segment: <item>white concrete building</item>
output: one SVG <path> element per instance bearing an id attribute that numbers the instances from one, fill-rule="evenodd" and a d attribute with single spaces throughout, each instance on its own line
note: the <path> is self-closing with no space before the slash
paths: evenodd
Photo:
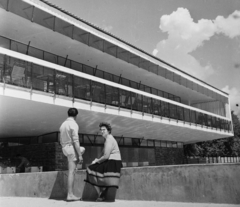
<path id="1" fill-rule="evenodd" d="M 67 108 L 76 107 L 79 111 L 78 123 L 80 127 L 80 133 L 97 135 L 99 122 L 106 121 L 112 124 L 114 137 L 124 137 L 139 138 L 144 141 L 153 139 L 153 145 L 159 146 L 170 141 L 177 144 L 191 143 L 233 136 L 233 132 L 228 94 L 204 82 L 153 56 L 111 34 L 44 0 L 0 0 L 0 142 L 13 138 L 35 137 L 48 133 L 57 132 L 61 123 L 67 117 Z"/>

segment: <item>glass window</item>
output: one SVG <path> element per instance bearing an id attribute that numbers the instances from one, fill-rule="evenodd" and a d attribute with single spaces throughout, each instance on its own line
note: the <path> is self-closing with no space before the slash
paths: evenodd
<path id="1" fill-rule="evenodd" d="M 178 148 L 183 148 L 183 143 L 178 142 L 177 144 Z"/>
<path id="2" fill-rule="evenodd" d="M 44 91 L 47 90 L 45 77 L 44 74 L 44 67 L 38 65 L 32 64 L 32 88 L 36 90 Z"/>
<path id="3" fill-rule="evenodd" d="M 28 55 L 33 56 L 31 57 L 35 57 L 39 59 L 43 59 L 43 51 L 40 50 L 32 47 L 29 47 Z"/>
<path id="4" fill-rule="evenodd" d="M 84 134 L 83 136 L 84 142 L 84 144 L 93 144 L 94 142 L 94 136 L 92 135 L 88 135 Z"/>
<path id="5" fill-rule="evenodd" d="M 42 135 L 42 143 L 49 143 L 58 142 L 58 134 L 56 133 L 50 133 L 52 134 L 48 134 Z"/>
<path id="6" fill-rule="evenodd" d="M 75 76 L 74 77 L 74 96 L 77 98 L 81 99 L 90 100 L 91 98 L 90 81 L 91 80 L 89 80 Z"/>
<path id="7" fill-rule="evenodd" d="M 83 65 L 83 72 L 91 75 L 94 75 L 94 69 L 92 67 L 85 65 Z"/>
<path id="8" fill-rule="evenodd" d="M 161 147 L 167 147 L 167 142 L 165 141 L 161 141 Z"/>
<path id="9" fill-rule="evenodd" d="M 38 144 L 38 137 L 32 137 L 30 141 L 32 145 L 33 144 Z"/>
<path id="10" fill-rule="evenodd" d="M 173 141 L 172 146 L 173 148 L 177 148 L 177 143 L 174 143 Z"/>
<path id="11" fill-rule="evenodd" d="M 27 45 L 24 45 L 24 44 L 13 41 L 11 41 L 11 50 L 21 53 L 26 54 L 27 50 Z"/>
<path id="12" fill-rule="evenodd" d="M 98 82 L 92 81 L 92 100 L 99 103 L 105 103 L 105 93 L 104 84 Z"/>
<path id="13" fill-rule="evenodd" d="M 104 79 L 111 81 L 113 81 L 113 75 L 109 73 L 105 72 L 104 73 Z"/>
<path id="14" fill-rule="evenodd" d="M 160 147 L 161 145 L 160 141 L 156 140 L 155 141 L 155 147 Z"/>
<path id="15" fill-rule="evenodd" d="M 148 140 L 148 146 L 153 147 L 154 145 L 154 140 Z"/>
<path id="16" fill-rule="evenodd" d="M 178 97 L 174 96 L 174 101 L 181 103 L 181 101 L 180 97 Z"/>
<path id="17" fill-rule="evenodd" d="M 6 38 L 0 36 L 0 47 L 7 48 L 5 49 L 10 49 L 10 40 Z"/>
<path id="18" fill-rule="evenodd" d="M 168 94 L 168 98 L 171 100 L 174 100 L 174 96 L 172 94 Z"/>
<path id="19" fill-rule="evenodd" d="M 142 141 L 141 139 L 141 146 L 149 146 L 147 144 L 147 140 L 143 139 Z"/>
<path id="20" fill-rule="evenodd" d="M 67 59 L 67 56 L 66 58 L 60 57 L 58 55 L 57 59 L 57 63 L 62 66 L 70 68 L 70 62 L 71 64 L 70 60 Z"/>
<path id="21" fill-rule="evenodd" d="M 190 110 L 185 108 L 184 109 L 184 121 L 189 122 L 190 122 Z"/>
<path id="22" fill-rule="evenodd" d="M 169 117 L 169 103 L 165 102 L 161 102 L 161 112 L 162 116 L 167 117 Z"/>
<path id="23" fill-rule="evenodd" d="M 171 142 L 167 142 L 167 147 L 170 148 L 172 147 L 172 143 Z"/>
<path id="24" fill-rule="evenodd" d="M 28 138 L 19 138 L 19 144 L 26 145 L 27 145 L 31 144 L 30 137 Z"/>
<path id="25" fill-rule="evenodd" d="M 121 84 L 121 77 L 119 76 L 113 75 L 113 82 Z"/>
<path id="26" fill-rule="evenodd" d="M 119 90 L 119 95 L 120 107 L 131 109 L 131 92 L 120 89 Z"/>
<path id="27" fill-rule="evenodd" d="M 166 74 L 166 78 L 170 80 L 173 80 L 173 72 L 167 70 Z"/>
<path id="28" fill-rule="evenodd" d="M 131 88 L 139 89 L 138 88 L 138 83 L 133 81 L 131 81 L 130 84 L 131 84 Z"/>
<path id="29" fill-rule="evenodd" d="M 130 138 L 124 138 L 124 145 L 132 145 L 132 139 Z"/>
<path id="30" fill-rule="evenodd" d="M 153 88 L 152 89 L 152 94 L 157 95 L 158 95 L 158 93 L 157 89 Z"/>
<path id="31" fill-rule="evenodd" d="M 183 116 L 184 110 L 182 107 L 178 106 L 177 107 L 177 119 L 179 120 L 183 120 Z"/>
<path id="32" fill-rule="evenodd" d="M 151 87 L 147 86 L 145 86 L 145 92 L 151 93 Z"/>
<path id="33" fill-rule="evenodd" d="M 177 109 L 176 105 L 170 104 L 169 103 L 170 113 L 170 118 L 177 119 Z"/>
<path id="34" fill-rule="evenodd" d="M 167 99 L 169 98 L 169 94 L 166 92 L 164 92 L 164 98 L 168 98 Z"/>
<path id="35" fill-rule="evenodd" d="M 101 136 L 94 136 L 94 143 L 97 144 L 104 144 L 104 138 Z"/>
<path id="36" fill-rule="evenodd" d="M 191 121 L 192 123 L 196 123 L 196 112 L 191 110 L 190 113 Z"/>
<path id="37" fill-rule="evenodd" d="M 130 83 L 128 79 L 122 78 L 121 79 L 122 82 L 121 83 L 126 86 L 130 86 Z"/>
<path id="38" fill-rule="evenodd" d="M 140 142 L 141 140 L 136 138 L 132 138 L 132 146 L 136 146 L 136 147 L 140 146 Z"/>
<path id="39" fill-rule="evenodd" d="M 73 95 L 72 88 L 72 80 L 73 76 L 70 74 L 65 73 L 58 71 L 56 71 L 56 75 L 55 79 L 56 83 L 56 94 L 68 96 L 72 96 Z"/>
<path id="40" fill-rule="evenodd" d="M 107 85 L 105 86 L 106 88 L 106 104 L 117 106 L 119 105 L 119 93 L 118 88 L 112 87 Z"/>
<path id="41" fill-rule="evenodd" d="M 19 138 L 8 138 L 7 142 L 5 143 L 9 143 L 5 145 L 9 146 L 15 146 L 19 145 Z"/>
<path id="42" fill-rule="evenodd" d="M 97 69 L 95 69 L 96 71 L 95 72 L 95 76 L 101 78 L 103 78 L 104 74 L 103 71 L 101 71 Z"/>
<path id="43" fill-rule="evenodd" d="M 79 136 L 79 142 L 82 143 L 84 142 L 84 138 L 83 134 L 78 134 Z"/>
<path id="44" fill-rule="evenodd" d="M 139 94 L 131 93 L 131 97 L 132 109 L 138 111 L 142 111 L 143 109 L 143 105 L 142 98 L 143 96 Z"/>
<path id="45" fill-rule="evenodd" d="M 163 67 L 158 66 L 158 75 L 159 75 L 166 78 L 166 69 L 162 68 Z"/>
<path id="46" fill-rule="evenodd" d="M 158 96 L 163 97 L 164 97 L 163 92 L 163 91 L 158 90 Z"/>
<path id="47" fill-rule="evenodd" d="M 145 85 L 142 85 L 140 82 L 139 85 L 139 90 L 144 91 L 145 91 Z"/>
<path id="48" fill-rule="evenodd" d="M 143 112 L 152 114 L 152 107 L 151 98 L 143 96 Z"/>
<path id="49" fill-rule="evenodd" d="M 118 144 L 119 145 L 123 145 L 124 139 L 125 138 L 119 137 L 114 137 L 116 140 Z"/>
<path id="50" fill-rule="evenodd" d="M 49 61 L 47 62 L 57 63 L 57 56 L 47 52 L 44 52 L 44 60 Z"/>
<path id="51" fill-rule="evenodd" d="M 153 114 L 157 115 L 161 115 L 161 101 L 154 99 L 152 99 L 152 108 Z"/>
<path id="52" fill-rule="evenodd" d="M 78 71 L 82 72 L 82 64 L 78 63 L 74 61 L 71 61 L 71 68 Z"/>

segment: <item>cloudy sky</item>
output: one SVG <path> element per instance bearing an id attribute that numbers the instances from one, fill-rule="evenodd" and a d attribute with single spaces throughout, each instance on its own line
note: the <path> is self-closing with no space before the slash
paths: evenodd
<path id="1" fill-rule="evenodd" d="M 94 24 L 109 32 L 159 58 L 168 62 L 182 70 L 212 85 L 229 93 L 230 95 L 231 107 L 240 118 L 240 106 L 236 107 L 236 103 L 240 105 L 240 0 L 100 0 L 47 0 Z"/>

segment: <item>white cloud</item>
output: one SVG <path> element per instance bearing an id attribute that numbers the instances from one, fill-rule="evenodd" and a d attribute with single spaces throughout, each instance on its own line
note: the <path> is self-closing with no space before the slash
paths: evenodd
<path id="1" fill-rule="evenodd" d="M 155 48 L 152 53 L 155 57 L 158 52 L 157 48 L 156 50 Z"/>
<path id="2" fill-rule="evenodd" d="M 171 42 L 178 45 L 181 50 L 183 50 L 188 53 L 193 51 L 202 44 L 204 40 L 209 40 L 211 36 L 213 36 L 216 31 L 216 27 L 212 21 L 203 19 L 198 21 L 198 23 L 195 23 L 191 17 L 191 16 L 188 10 L 183 8 L 178 8 L 177 11 L 176 11 L 169 15 L 163 15 L 160 20 L 160 28 L 163 32 L 167 32 L 169 36 L 167 42 Z"/>
<path id="3" fill-rule="evenodd" d="M 228 84 L 227 86 L 225 86 L 222 90 L 228 93 L 229 93 L 230 98 L 231 110 L 233 110 L 235 115 L 236 115 L 240 117 L 240 91 L 236 88 L 235 87 L 229 88 Z M 238 107 L 237 105 L 238 103 Z"/>
<path id="4" fill-rule="evenodd" d="M 110 32 L 113 28 L 113 26 L 112 26 L 107 23 L 106 22 L 104 18 L 102 21 L 102 27 L 105 31 Z"/>
<path id="5" fill-rule="evenodd" d="M 236 11 L 227 18 L 219 16 L 214 20 L 202 19 L 197 22 L 194 22 L 188 10 L 184 8 L 179 8 L 170 15 L 163 15 L 160 19 L 160 29 L 164 32 L 168 33 L 168 38 L 159 42 L 156 47 L 153 51 L 153 55 L 154 55 L 166 61 L 184 71 L 201 79 L 204 79 L 214 73 L 214 69 L 210 64 L 202 66 L 190 53 L 192 52 L 204 44 L 204 41 L 208 41 L 214 35 L 218 33 L 222 33 L 230 37 L 235 37 L 236 35 L 240 35 L 240 11 Z M 235 27 L 234 29 L 231 27 Z"/>
<path id="6" fill-rule="evenodd" d="M 214 22 L 218 29 L 218 33 L 222 33 L 231 38 L 233 38 L 240 35 L 240 11 L 235 11 L 226 18 L 226 19 L 222 16 L 218 16 Z"/>
<path id="7" fill-rule="evenodd" d="M 106 26 L 104 26 L 103 29 L 108 32 L 112 30 L 114 28 L 110 25 Z"/>

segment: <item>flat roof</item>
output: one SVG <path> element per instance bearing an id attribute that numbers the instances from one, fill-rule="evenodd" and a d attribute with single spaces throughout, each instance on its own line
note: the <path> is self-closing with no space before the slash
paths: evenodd
<path id="1" fill-rule="evenodd" d="M 54 4 L 53 4 L 46 0 L 38 0 L 58 10 L 67 15 L 72 17 L 77 20 L 83 22 L 83 23 L 88 25 L 88 26 L 92 27 L 97 30 L 104 33 L 121 42 L 143 53 L 148 56 L 157 60 L 173 68 L 178 71 L 191 77 L 221 92 L 227 94 L 225 95 L 229 95 L 228 93 L 217 88 L 187 73 L 165 61 L 141 49 L 126 41 L 120 38 L 113 34 L 108 32 L 101 28 L 83 19 L 69 12 Z"/>

